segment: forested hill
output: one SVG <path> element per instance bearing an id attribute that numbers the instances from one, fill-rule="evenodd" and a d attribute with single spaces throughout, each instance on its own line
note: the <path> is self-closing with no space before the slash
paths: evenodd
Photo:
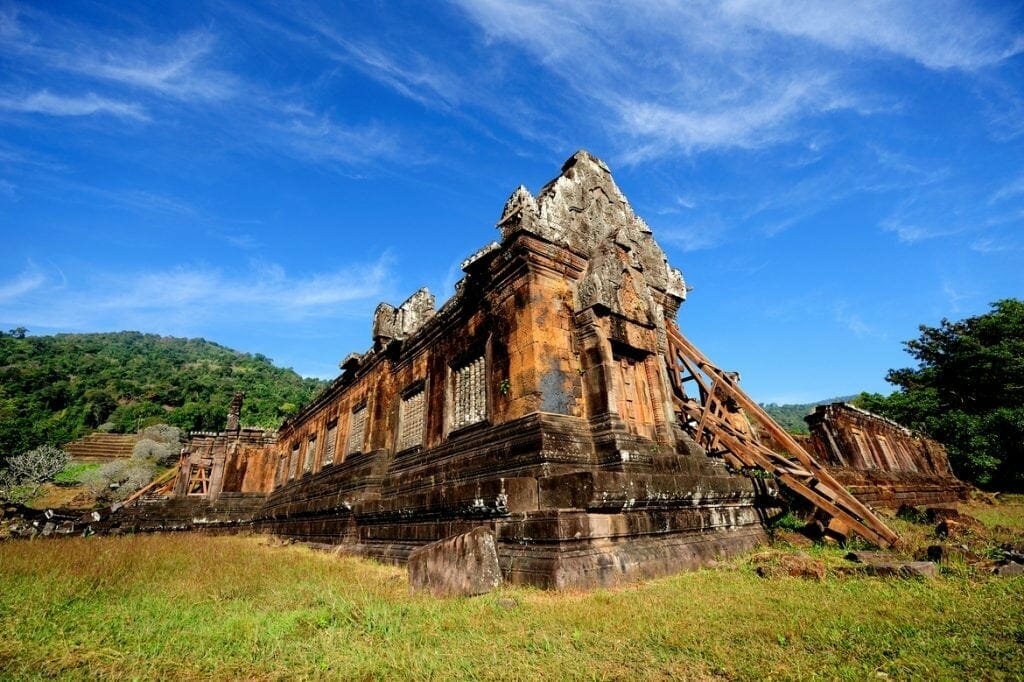
<path id="1" fill-rule="evenodd" d="M 45 336 L 25 336 L 22 329 L 0 335 L 0 460 L 43 443 L 62 444 L 98 428 L 120 432 L 133 432 L 149 423 L 164 422 L 186 429 L 218 430 L 224 427 L 227 409 L 234 391 L 243 390 L 246 394 L 242 415 L 242 424 L 273 427 L 308 401 L 326 382 L 302 378 L 293 370 L 276 367 L 266 356 L 245 354 L 202 339 L 186 339 L 131 332 Z"/>
<path id="2" fill-rule="evenodd" d="M 808 426 L 803 417 L 813 411 L 815 407 L 836 402 L 849 402 L 856 398 L 856 394 L 851 396 L 837 397 L 812 403 L 800 404 L 777 404 L 773 403 L 761 404 L 762 408 L 778 423 L 788 432 L 805 434 L 809 432 Z"/>

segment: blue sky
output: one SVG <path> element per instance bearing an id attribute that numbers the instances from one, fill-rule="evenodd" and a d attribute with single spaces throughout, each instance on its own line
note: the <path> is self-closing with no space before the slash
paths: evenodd
<path id="1" fill-rule="evenodd" d="M 0 327 L 25 326 L 33 333 L 133 330 L 207 338 L 243 351 L 260 352 L 306 375 L 334 377 L 340 357 L 369 346 L 370 313 L 381 299 L 396 303 L 424 284 L 442 300 L 450 296 L 462 259 L 498 235 L 493 226 L 508 195 L 521 183 L 536 191 L 578 147 L 600 156 L 693 289 L 679 319 L 683 331 L 721 366 L 741 371 L 746 389 L 757 400 L 796 403 L 866 390 L 887 391 L 886 369 L 911 364 L 900 343 L 917 335 L 917 325 L 982 313 L 994 299 L 1024 296 L 1024 11 L 1018 3 L 757 1 L 537 2 L 530 0 L 315 3 L 9 3 L 0 4 Z"/>

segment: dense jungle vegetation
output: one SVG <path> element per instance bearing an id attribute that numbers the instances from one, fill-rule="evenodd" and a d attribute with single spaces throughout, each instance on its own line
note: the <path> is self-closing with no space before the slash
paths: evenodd
<path id="1" fill-rule="evenodd" d="M 60 445 L 96 429 L 118 432 L 133 432 L 150 424 L 167 423 L 188 430 L 222 430 L 231 396 L 239 389 L 246 392 L 241 421 L 247 425 L 274 427 L 304 404 L 326 384 L 322 380 L 303 378 L 291 369 L 277 368 L 267 356 L 241 353 L 203 339 L 184 339 L 132 332 L 30 336 L 21 328 L 0 334 L 0 465 L 5 458 L 43 444 Z"/>
<path id="2" fill-rule="evenodd" d="M 760 403 L 761 407 L 782 427 L 791 433 L 805 434 L 809 433 L 808 425 L 804 420 L 804 416 L 812 412 L 816 406 L 838 402 L 848 402 L 858 397 L 852 395 L 832 398 L 812 403 L 792 404 Z"/>

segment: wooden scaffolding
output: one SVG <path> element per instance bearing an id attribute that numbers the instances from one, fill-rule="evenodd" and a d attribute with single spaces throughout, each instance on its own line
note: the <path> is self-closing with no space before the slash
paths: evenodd
<path id="1" fill-rule="evenodd" d="M 738 375 L 718 369 L 669 321 L 667 363 L 674 394 L 673 398 L 683 424 L 693 439 L 711 454 L 720 455 L 735 468 L 758 468 L 773 475 L 788 489 L 805 499 L 827 517 L 827 529 L 846 538 L 853 532 L 880 547 L 891 547 L 900 539 L 874 513 L 837 482 L 801 445 L 738 387 Z M 787 452 L 779 453 L 758 442 L 745 419 L 756 421 Z M 686 391 L 691 383 L 697 389 L 692 395 Z"/>

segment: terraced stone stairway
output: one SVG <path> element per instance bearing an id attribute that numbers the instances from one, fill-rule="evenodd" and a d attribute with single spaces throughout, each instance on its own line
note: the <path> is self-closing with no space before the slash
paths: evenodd
<path id="1" fill-rule="evenodd" d="M 118 459 L 131 457 L 133 449 L 140 437 L 136 434 L 116 434 L 96 432 L 62 446 L 75 462 L 105 462 Z"/>

